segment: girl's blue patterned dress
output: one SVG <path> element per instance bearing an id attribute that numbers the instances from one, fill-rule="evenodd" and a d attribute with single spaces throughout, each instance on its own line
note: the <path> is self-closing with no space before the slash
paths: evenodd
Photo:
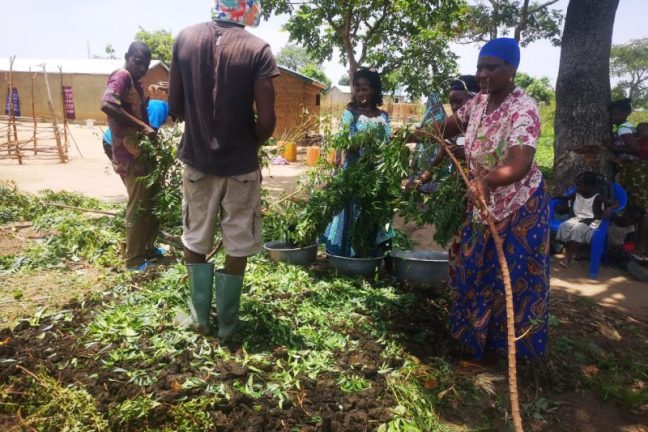
<path id="1" fill-rule="evenodd" d="M 338 256 L 353 257 L 358 255 L 352 246 L 351 237 L 351 226 L 357 219 L 360 209 L 352 200 L 343 211 L 334 217 L 332 221 L 327 227 L 321 240 L 326 246 L 327 253 Z M 382 112 L 380 116 L 370 118 L 363 115 L 356 116 L 348 109 L 342 114 L 341 125 L 344 130 L 348 130 L 350 136 L 378 127 L 383 129 L 385 140 L 391 136 L 391 128 L 388 113 Z M 393 238 L 395 234 L 390 224 L 377 231 L 375 242 L 377 246 Z M 343 156 L 342 167 L 344 170 L 359 159 L 361 151 L 346 151 Z"/>

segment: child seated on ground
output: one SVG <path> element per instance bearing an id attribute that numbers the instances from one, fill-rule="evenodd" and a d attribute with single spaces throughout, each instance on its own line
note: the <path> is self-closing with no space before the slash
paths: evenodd
<path id="1" fill-rule="evenodd" d="M 608 228 L 607 237 L 607 252 L 613 262 L 614 263 L 625 270 L 627 264 L 631 258 L 625 246 L 628 240 L 630 235 L 635 233 L 635 226 L 640 223 L 644 215 L 644 210 L 638 206 L 630 205 L 625 209 L 621 215 L 614 215 Z"/>
<path id="2" fill-rule="evenodd" d="M 570 210 L 572 217 L 560 224 L 557 234 L 556 240 L 566 246 L 566 258 L 560 263 L 565 268 L 572 264 L 576 253 L 580 247 L 590 243 L 594 231 L 599 227 L 601 219 L 610 217 L 613 209 L 619 206 L 617 202 L 606 198 L 597 192 L 598 177 L 596 173 L 590 172 L 585 172 L 576 177 L 576 193 L 568 196 L 556 197 L 571 203 Z"/>

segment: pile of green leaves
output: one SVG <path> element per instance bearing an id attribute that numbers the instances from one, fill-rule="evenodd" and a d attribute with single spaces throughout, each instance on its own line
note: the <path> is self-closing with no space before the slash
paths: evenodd
<path id="1" fill-rule="evenodd" d="M 128 276 L 118 276 L 112 289 L 96 294 L 98 300 L 89 322 L 83 321 L 63 331 L 73 331 L 81 346 L 92 347 L 90 355 L 72 359 L 70 353 L 56 358 L 56 367 L 68 376 L 72 370 L 82 377 L 92 374 L 90 381 L 84 378 L 72 385 L 55 382 L 51 377 L 58 370 L 40 372 L 25 395 L 4 394 L 0 385 L 0 413 L 15 413 L 19 408 L 27 423 L 42 430 L 123 430 L 147 430 L 147 421 L 156 420 L 156 430 L 200 431 L 216 429 L 216 415 L 228 401 L 247 400 L 255 410 L 267 410 L 269 405 L 285 413 L 287 422 L 291 420 L 290 408 L 300 404 L 300 395 L 309 383 L 331 381 L 344 393 L 361 393 L 377 385 L 384 386 L 378 397 L 395 399 L 393 415 L 379 429 L 385 431 L 430 430 L 446 431 L 436 416 L 434 391 L 426 390 L 417 360 L 408 354 L 399 329 L 383 317 L 425 304 L 412 293 L 401 293 L 391 286 L 335 277 L 319 278 L 304 268 L 274 263 L 261 255 L 250 260 L 240 314 L 251 324 L 244 330 L 243 345 L 235 350 L 173 323 L 177 309 L 186 309 L 187 287 L 181 283 L 185 266 L 175 265 L 166 269 L 153 279 L 142 279 L 135 285 Z M 92 377 L 105 374 L 132 390 L 129 397 L 104 394 L 92 396 Z M 352 352 L 362 353 L 367 339 L 381 345 L 382 351 L 369 363 L 354 364 L 339 360 Z M 309 425 L 320 426 L 327 407 L 314 405 Z M 240 375 L 232 379 L 222 372 L 232 364 L 240 365 Z M 175 381 L 172 388 L 160 393 L 159 382 Z M 445 304 L 443 300 L 433 307 L 438 314 L 445 314 Z M 161 417 L 156 408 L 161 404 L 170 415 Z M 56 404 L 65 409 L 64 416 L 52 409 Z M 418 339 L 431 330 L 422 328 L 417 330 Z M 88 426 L 97 423 L 101 428 Z M 216 262 L 222 264 L 222 255 Z"/>
<path id="2" fill-rule="evenodd" d="M 68 208 L 63 209 L 51 204 L 58 204 L 81 209 L 108 210 L 115 211 L 118 207 L 76 193 L 44 191 L 37 195 L 24 194 L 18 191 L 14 185 L 0 183 L 0 223 L 27 221 L 32 222 L 35 230 L 43 236 L 26 245 L 23 251 L 15 255 L 5 255 L 0 258 L 0 272 L 13 272 L 30 269 L 63 267 L 66 261 L 76 262 L 82 260 L 108 267 L 117 267 L 119 262 L 119 253 L 124 227 L 121 212 L 117 210 L 117 216 L 95 215 Z"/>
<path id="3" fill-rule="evenodd" d="M 38 204 L 36 199 L 31 195 L 24 194 L 19 192 L 15 184 L 11 182 L 0 182 L 0 225 L 11 222 L 31 219 L 41 208 Z"/>

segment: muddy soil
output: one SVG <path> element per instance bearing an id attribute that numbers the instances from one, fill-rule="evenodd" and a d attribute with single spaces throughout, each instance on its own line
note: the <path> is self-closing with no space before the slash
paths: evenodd
<path id="1" fill-rule="evenodd" d="M 36 327 L 23 322 L 12 331 L 6 328 L 0 331 L 0 359 L 4 364 L 0 371 L 0 385 L 10 385 L 5 391 L 14 396 L 14 402 L 20 403 L 23 393 L 29 390 L 31 383 L 23 368 L 29 371 L 42 371 L 57 378 L 61 385 L 76 384 L 86 389 L 98 403 L 99 411 L 104 413 L 126 399 L 152 393 L 161 404 L 148 417 L 114 425 L 113 430 L 136 431 L 148 428 L 174 427 L 168 408 L 183 397 L 195 397 L 202 394 L 203 390 L 184 389 L 179 384 L 192 376 L 190 364 L 193 359 L 189 352 L 177 357 L 166 359 L 166 374 L 153 385 L 142 387 L 125 382 L 123 376 L 101 367 L 95 350 L 84 346 L 78 335 L 78 329 L 90 320 L 95 304 L 73 302 L 63 307 L 75 314 L 75 322 L 52 324 L 47 318 Z M 214 360 L 220 374 L 218 384 L 224 383 L 234 397 L 207 407 L 218 431 L 286 431 L 296 427 L 301 431 L 359 431 L 372 430 L 390 419 L 395 402 L 387 390 L 383 377 L 376 372 L 385 359 L 381 357 L 382 347 L 369 336 L 355 335 L 360 338 L 357 352 L 340 353 L 337 367 L 364 377 L 371 385 L 368 389 L 354 393 L 344 393 L 333 375 L 322 375 L 316 380 L 302 379 L 300 391 L 295 391 L 281 409 L 274 399 L 263 397 L 255 399 L 233 390 L 235 381 L 246 382 L 252 371 L 233 361 Z M 19 418 L 0 415 L 0 424 L 6 431 L 19 426 Z M 60 368 L 62 360 L 77 358 L 77 366 Z M 284 355 L 281 350 L 275 350 L 276 361 Z M 230 346 L 235 353 L 240 347 Z"/>
<path id="2" fill-rule="evenodd" d="M 97 401 L 100 412 L 106 412 L 128 398 L 151 393 L 162 403 L 146 417 L 111 426 L 113 430 L 134 431 L 150 428 L 174 427 L 169 408 L 181 398 L 201 396 L 202 390 L 183 389 L 180 384 L 190 377 L 191 353 L 165 359 L 166 373 L 153 385 L 142 387 L 125 382 L 123 376 L 99 366 L 96 351 L 83 345 L 78 330 L 88 323 L 97 304 L 73 302 L 63 307 L 74 312 L 75 321 L 51 323 L 48 318 L 35 327 L 22 322 L 13 332 L 7 329 L 0 330 L 0 357 L 5 363 L 0 370 L 0 385 L 8 385 L 14 401 L 20 402 L 22 392 L 28 390 L 31 381 L 21 367 L 32 372 L 43 369 L 61 383 L 82 385 Z M 275 400 L 264 397 L 256 399 L 232 390 L 233 397 L 206 407 L 218 431 L 287 431 L 296 428 L 301 431 L 367 431 L 390 419 L 395 402 L 378 370 L 386 360 L 381 355 L 384 347 L 374 338 L 354 331 L 352 337 L 360 342 L 354 351 L 338 353 L 336 367 L 364 378 L 372 385 L 364 391 L 349 394 L 342 392 L 333 375 L 322 374 L 317 380 L 301 379 L 301 387 L 281 409 Z M 465 361 L 447 331 L 447 301 L 446 296 L 419 291 L 407 308 L 384 308 L 374 310 L 372 318 L 386 323 L 391 337 L 400 337 L 409 354 L 416 356 L 422 366 L 420 372 L 410 378 L 421 380 L 432 391 L 442 378 L 431 376 L 439 359 L 450 360 L 457 390 L 439 392 L 441 419 L 461 430 L 506 430 L 504 408 L 496 401 L 507 393 L 504 364 L 476 367 Z M 636 410 L 624 409 L 618 401 L 604 400 L 590 390 L 575 388 L 572 365 L 589 375 L 598 373 L 596 367 L 561 351 L 541 364 L 522 363 L 519 367 L 521 401 L 544 401 L 525 422 L 529 431 L 648 432 L 648 405 Z M 622 350 L 648 354 L 648 326 L 616 312 L 562 293 L 556 293 L 552 301 L 553 313 L 560 318 L 561 326 L 553 329 L 553 338 L 588 336 L 594 344 L 612 352 Z M 220 381 L 231 391 L 236 381 L 243 382 L 254 372 L 234 362 L 215 359 Z M 0 415 L 1 430 L 19 430 L 19 419 Z M 285 351 L 277 347 L 267 372 L 271 372 L 277 360 L 285 360 Z M 476 388 L 489 388 L 493 391 L 467 393 L 460 388 L 469 382 Z M 62 360 L 77 358 L 77 365 L 61 368 Z M 387 358 L 390 367 L 402 365 L 402 358 Z M 627 324 L 631 325 L 633 335 L 621 330 Z M 229 349 L 236 353 L 242 347 L 233 345 Z"/>

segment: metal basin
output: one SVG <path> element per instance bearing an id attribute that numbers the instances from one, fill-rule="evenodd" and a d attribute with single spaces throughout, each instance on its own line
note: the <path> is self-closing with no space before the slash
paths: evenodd
<path id="1" fill-rule="evenodd" d="M 316 260 L 318 245 L 317 243 L 301 248 L 296 248 L 288 244 L 284 241 L 278 240 L 277 240 L 266 243 L 263 247 L 267 252 L 272 260 L 297 265 L 307 265 L 312 263 Z"/>
<path id="2" fill-rule="evenodd" d="M 359 276 L 372 277 L 376 272 L 382 261 L 384 256 L 368 258 L 354 258 L 338 256 L 327 253 L 328 260 L 337 271 L 341 274 L 355 276 Z"/>
<path id="3" fill-rule="evenodd" d="M 426 288 L 434 286 L 443 280 L 447 280 L 449 276 L 448 253 L 443 251 L 395 251 L 390 254 L 393 259 L 395 276 L 398 281 L 412 287 L 419 288 Z"/>

